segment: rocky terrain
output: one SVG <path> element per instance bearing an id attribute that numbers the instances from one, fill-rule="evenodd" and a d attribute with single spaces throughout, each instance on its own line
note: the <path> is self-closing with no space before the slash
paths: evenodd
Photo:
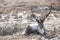
<path id="1" fill-rule="evenodd" d="M 30 15 L 31 15 L 31 6 L 33 8 L 34 12 L 34 13 L 36 16 L 40 16 L 45 14 L 49 12 L 49 6 L 52 5 L 53 7 L 52 12 L 51 13 L 45 21 L 44 24 L 44 26 L 46 30 L 47 34 L 46 33 L 47 37 L 50 35 L 50 37 L 51 37 L 53 38 L 46 38 L 44 39 L 47 40 L 60 40 L 60 5 L 59 7 L 60 0 L 17 0 L 19 1 L 15 0 L 0 0 L 0 40 L 41 40 L 41 36 L 37 35 L 24 36 L 23 33 L 27 26 L 30 24 L 36 23 L 36 21 L 33 21 Z M 53 35 L 54 35 L 55 36 L 53 36 Z"/>

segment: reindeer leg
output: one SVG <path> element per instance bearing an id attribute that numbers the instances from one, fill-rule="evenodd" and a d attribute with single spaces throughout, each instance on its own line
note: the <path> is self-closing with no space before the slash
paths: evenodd
<path id="1" fill-rule="evenodd" d="M 28 26 L 25 32 L 25 35 L 30 35 L 32 32 L 32 30 L 30 26 Z"/>

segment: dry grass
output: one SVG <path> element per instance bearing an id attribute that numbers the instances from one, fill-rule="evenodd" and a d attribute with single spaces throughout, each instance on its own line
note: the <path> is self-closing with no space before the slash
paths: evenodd
<path id="1" fill-rule="evenodd" d="M 35 21 L 34 22 L 31 20 L 31 17 L 30 17 L 31 11 L 30 10 L 32 5 L 33 6 L 33 10 L 36 11 L 34 12 L 38 16 L 48 13 L 48 10 L 49 8 L 48 8 L 49 6 L 47 6 L 47 5 L 52 4 L 50 2 L 46 2 L 46 3 L 40 0 L 38 0 L 38 1 L 36 0 L 37 2 L 34 2 L 35 0 L 32 0 L 32 3 L 31 0 L 30 1 L 26 0 L 26 2 L 23 1 L 23 0 L 21 0 L 23 2 L 19 3 L 21 1 L 19 0 L 19 2 L 17 2 L 15 0 L 11 0 L 11 1 L 8 0 L 8 3 L 4 7 L 3 2 L 0 8 L 0 34 L 1 36 L 0 36 L 0 40 L 39 40 L 39 38 L 41 38 L 41 36 L 40 35 L 30 35 L 30 36 L 25 36 L 20 33 L 23 32 L 23 30 L 25 30 L 28 24 L 31 24 L 31 23 L 37 23 Z M 60 11 L 56 11 L 56 9 L 59 9 L 60 7 L 59 6 L 58 7 L 54 6 L 55 5 L 55 2 L 54 3 L 52 3 L 53 4 L 53 7 L 56 7 L 56 9 L 55 10 L 52 10 L 51 14 L 49 15 L 49 17 L 45 20 L 45 22 L 44 22 L 44 27 L 46 28 L 47 31 L 46 32 L 47 32 L 47 34 L 46 33 L 47 37 L 51 35 L 52 36 L 52 34 L 54 34 L 53 30 L 54 31 L 54 26 L 56 29 L 54 37 L 50 39 L 46 38 L 46 40 L 60 40 Z M 44 10 L 45 9 L 45 6 L 46 6 L 47 10 Z M 13 1 L 16 2 L 16 4 L 13 3 Z M 56 5 L 58 4 L 59 5 L 59 3 L 56 3 Z M 5 35 L 5 36 L 2 36 L 2 35 Z M 40 3 L 39 1 L 41 1 Z M 11 4 L 9 4 L 11 2 Z M 18 14 L 20 15 L 18 16 Z M 10 34 L 12 34 L 11 36 Z M 48 4 L 46 5 L 46 4 Z M 40 7 L 40 6 L 42 6 Z M 41 8 L 39 9 L 39 8 Z M 53 0 L 54 1 L 54 0 Z M 11 1 L 12 1 L 12 2 Z M 27 3 L 26 3 L 27 2 Z M 9 5 L 8 4 L 9 4 Z M 59 8 L 58 8 L 59 7 Z M 43 10 L 42 9 L 43 9 Z"/>

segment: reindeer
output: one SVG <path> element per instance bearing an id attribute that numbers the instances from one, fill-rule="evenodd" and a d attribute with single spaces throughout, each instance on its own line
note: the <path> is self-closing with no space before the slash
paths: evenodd
<path id="1" fill-rule="evenodd" d="M 37 24 L 29 25 L 28 26 L 25 32 L 25 35 L 29 35 L 33 33 L 41 35 L 45 36 L 44 35 L 47 33 L 45 31 L 44 24 L 43 24 L 45 20 L 49 15 L 50 14 L 52 9 L 52 5 L 51 4 L 49 13 L 46 14 L 46 15 L 39 17 L 38 17 L 34 14 L 32 13 L 34 12 L 31 8 L 32 15 L 31 16 L 35 19 L 38 24 L 37 26 Z"/>

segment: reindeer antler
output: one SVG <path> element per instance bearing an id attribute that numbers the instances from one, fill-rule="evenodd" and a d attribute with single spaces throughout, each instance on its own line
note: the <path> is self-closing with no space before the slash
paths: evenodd
<path id="1" fill-rule="evenodd" d="M 45 14 L 47 15 L 41 16 L 41 21 L 44 22 L 44 21 L 49 15 L 50 14 L 52 9 L 52 4 L 49 9 L 50 10 L 49 13 Z"/>
<path id="2" fill-rule="evenodd" d="M 34 12 L 32 7 L 31 6 L 31 11 L 32 15 L 30 15 L 34 18 L 36 18 L 36 15 L 32 13 Z"/>

